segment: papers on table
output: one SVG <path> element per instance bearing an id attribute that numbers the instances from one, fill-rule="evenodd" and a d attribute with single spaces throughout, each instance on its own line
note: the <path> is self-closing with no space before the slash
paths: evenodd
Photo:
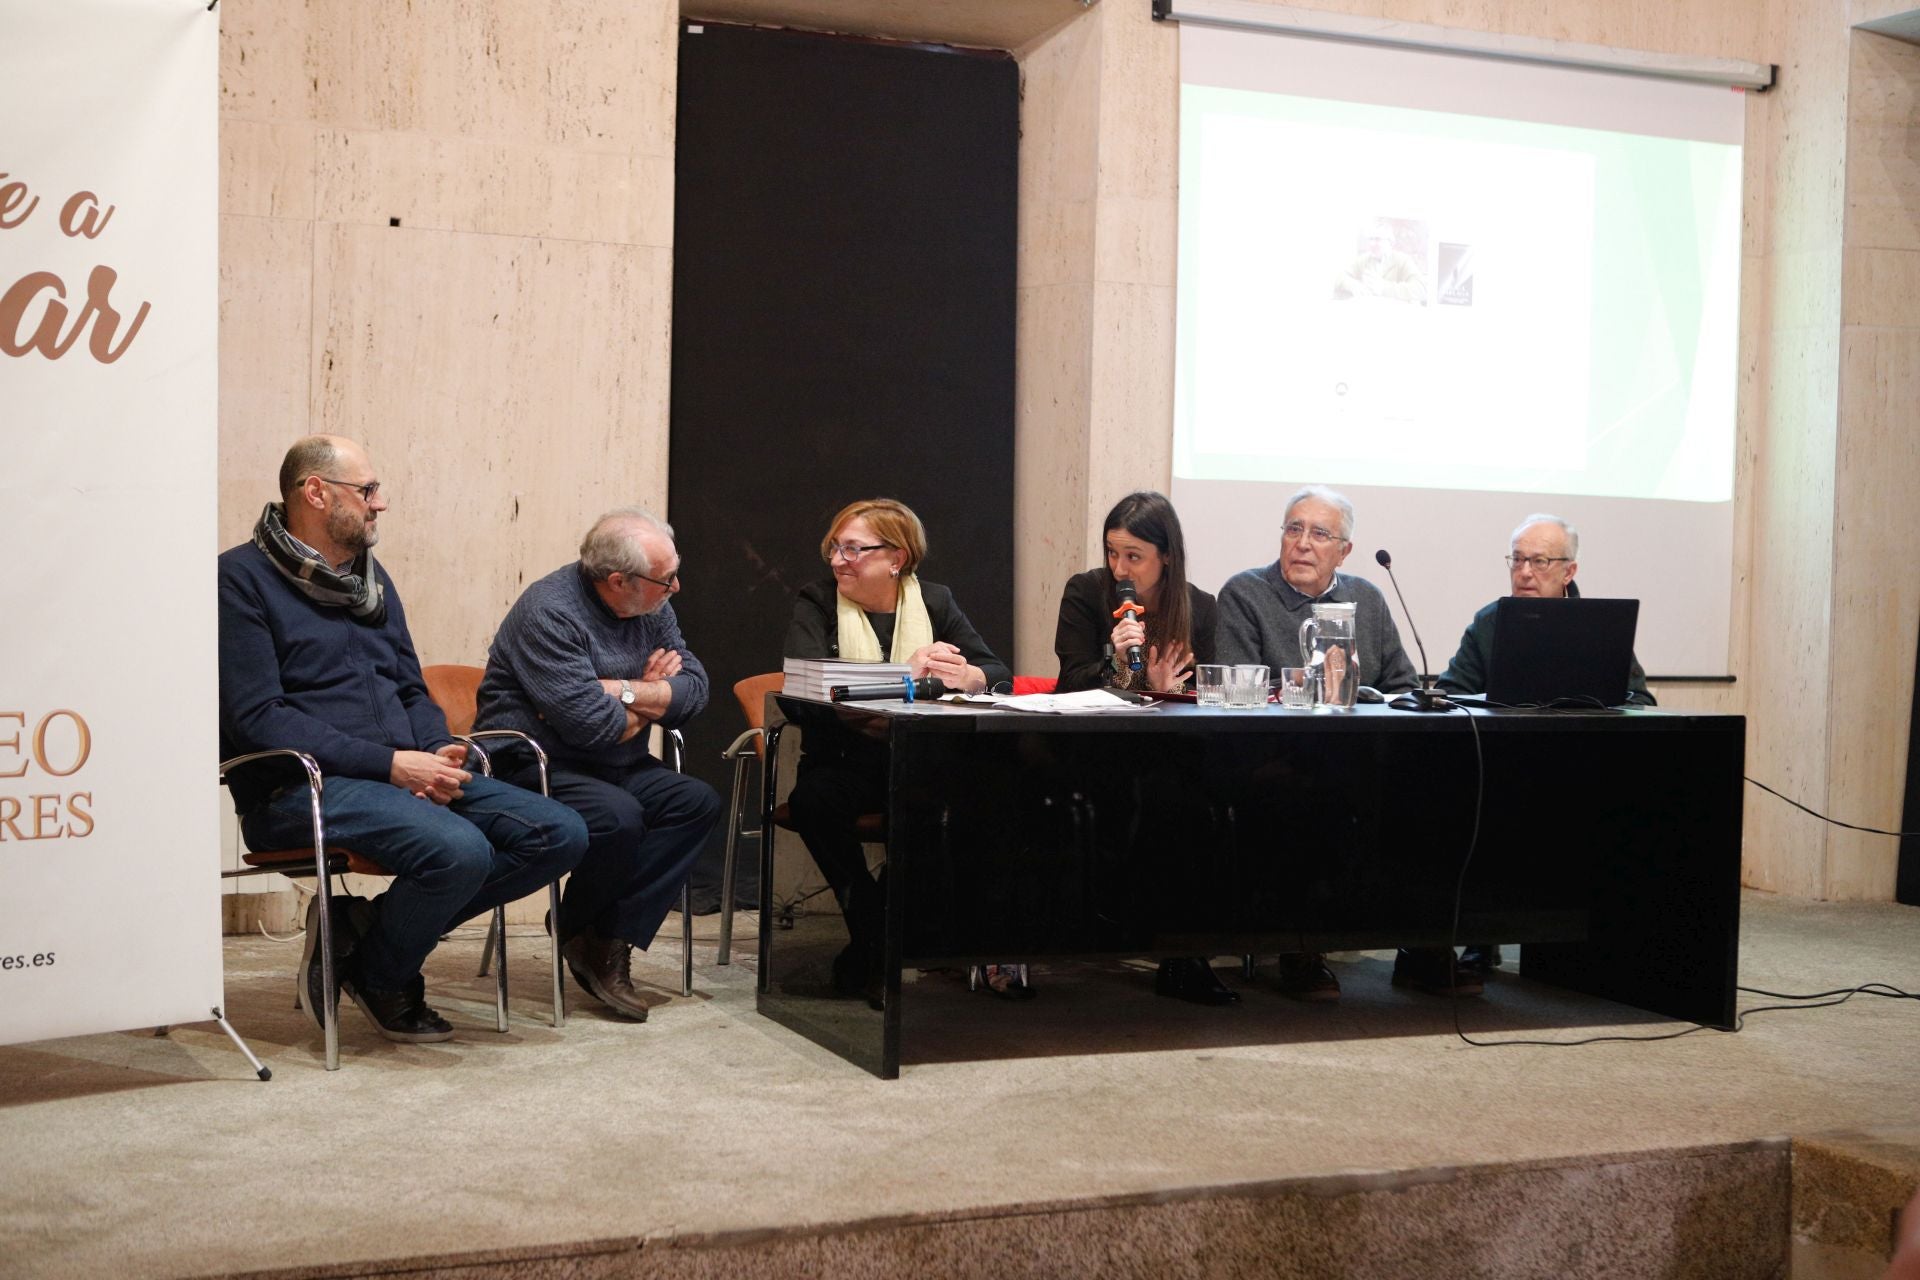
<path id="1" fill-rule="evenodd" d="M 843 660 L 786 658 L 783 665 L 784 683 L 783 694 L 825 701 L 829 699 L 831 686 L 899 682 L 909 675 L 909 667 L 903 663 L 852 662 Z"/>
<path id="2" fill-rule="evenodd" d="M 1001 694 L 947 695 L 936 703 L 923 700 L 912 704 L 893 702 L 876 703 L 875 707 L 893 712 L 964 708 L 984 711 L 997 709 L 1054 714 L 1097 714 L 1153 711 L 1158 703 L 1134 700 L 1104 688 L 1064 694 L 1035 694 L 1015 696 Z M 823 701 L 830 701 L 830 689 L 836 685 L 868 685 L 899 682 L 910 674 L 906 663 L 867 663 L 828 659 L 787 658 L 783 663 L 784 694 Z"/>
<path id="3" fill-rule="evenodd" d="M 993 695 L 994 705 L 1002 709 L 1055 714 L 1099 714 L 1123 712 L 1145 712 L 1157 709 L 1157 703 L 1132 701 L 1104 688 L 1064 694 L 1046 693 L 1015 696 Z"/>

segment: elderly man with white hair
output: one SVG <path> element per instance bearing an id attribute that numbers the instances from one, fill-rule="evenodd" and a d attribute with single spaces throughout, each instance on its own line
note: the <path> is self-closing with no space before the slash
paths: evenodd
<path id="1" fill-rule="evenodd" d="M 1508 563 L 1512 596 L 1552 599 L 1579 597 L 1574 580 L 1578 570 L 1579 533 L 1565 518 L 1537 512 L 1526 517 L 1511 535 Z M 1480 943 L 1466 946 L 1455 964 L 1447 948 L 1402 949 L 1396 960 L 1393 981 L 1435 994 L 1477 995 L 1487 974 L 1503 964 L 1499 945 Z M 1446 671 L 1438 678 L 1439 687 L 1454 693 L 1483 693 L 1491 665 L 1497 600 L 1477 611 Z M 1652 706 L 1655 701 L 1647 686 L 1644 672 L 1636 658 L 1630 670 L 1628 704 Z"/>
<path id="2" fill-rule="evenodd" d="M 1222 663 L 1265 665 L 1273 669 L 1302 665 L 1299 631 L 1317 602 L 1350 603 L 1355 606 L 1356 652 L 1361 682 L 1385 692 L 1413 688 L 1419 675 L 1405 653 L 1383 594 L 1367 580 L 1337 572 L 1351 551 L 1355 515 L 1350 500 L 1330 488 L 1311 484 L 1295 492 L 1287 501 L 1280 554 L 1272 564 L 1237 573 L 1225 583 L 1218 597 L 1217 649 Z M 1280 991 L 1294 999 L 1321 1002 L 1339 999 L 1340 985 L 1321 954 L 1302 952 L 1280 956 Z"/>
<path id="3" fill-rule="evenodd" d="M 1510 570 L 1511 596 L 1543 598 L 1576 598 L 1580 595 L 1574 580 L 1578 570 L 1579 535 L 1571 524 L 1559 516 L 1538 513 L 1527 516 L 1512 534 L 1506 561 Z M 1437 680 L 1441 688 L 1455 693 L 1484 693 L 1492 656 L 1494 623 L 1498 600 L 1477 611 L 1446 671 Z M 1628 705 L 1652 706 L 1656 703 L 1647 686 L 1645 674 L 1636 658 L 1630 672 Z"/>
<path id="4" fill-rule="evenodd" d="M 1323 486 L 1309 485 L 1295 492 L 1287 502 L 1279 556 L 1273 563 L 1234 574 L 1219 592 L 1218 646 L 1221 663 L 1266 665 L 1273 669 L 1302 665 L 1298 631 L 1316 603 L 1353 603 L 1356 607 L 1357 655 L 1362 683 L 1388 693 L 1417 686 L 1418 674 L 1403 648 L 1383 594 L 1367 580 L 1338 572 L 1353 548 L 1354 510 L 1345 495 Z"/>

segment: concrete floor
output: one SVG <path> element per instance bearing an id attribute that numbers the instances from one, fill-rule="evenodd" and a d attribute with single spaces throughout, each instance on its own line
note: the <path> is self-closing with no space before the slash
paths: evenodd
<path id="1" fill-rule="evenodd" d="M 353 1009 L 344 1009 L 341 1071 L 322 1071 L 319 1033 L 291 1005 L 298 942 L 228 939 L 228 1015 L 275 1072 L 263 1085 L 211 1024 L 0 1048 L 0 1272 L 12 1276 L 183 1275 L 890 1219 L 922 1220 L 999 1206 L 1075 1203 L 1320 1176 L 1556 1160 L 1849 1130 L 1920 1127 L 1920 1010 L 1912 1002 L 1859 998 L 1837 1008 L 1756 1015 L 1741 1034 L 1571 1048 L 1471 1047 L 1455 1036 L 1450 1003 L 1390 988 L 1385 954 L 1349 957 L 1337 966 L 1347 996 L 1335 1007 L 1301 1007 L 1274 994 L 1264 972 L 1234 1009 L 1206 1010 L 1153 998 L 1146 966 L 1065 966 L 1039 971 L 1040 999 L 1009 1005 L 932 975 L 908 988 L 906 1013 L 921 1045 L 896 1082 L 881 1082 L 753 1014 L 753 961 L 715 969 L 711 941 L 697 945 L 696 998 L 667 998 L 679 972 L 673 925 L 635 970 L 663 991 L 647 1025 L 614 1022 L 582 995 L 564 1031 L 545 1025 L 544 936 L 516 938 L 512 972 L 518 999 L 511 1033 L 494 1034 L 487 985 L 471 977 L 480 939 L 465 934 L 442 946 L 429 967 L 430 996 L 461 1030 L 450 1044 L 401 1048 L 377 1039 Z M 1881 982 L 1920 992 L 1920 908 L 1810 903 L 1746 895 L 1740 980 L 1784 992 Z M 1475 1037 L 1658 1033 L 1675 1025 L 1503 976 L 1457 1012 Z"/>

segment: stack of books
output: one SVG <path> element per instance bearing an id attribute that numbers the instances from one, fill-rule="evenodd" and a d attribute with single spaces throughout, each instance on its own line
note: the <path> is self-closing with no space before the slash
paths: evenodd
<path id="1" fill-rule="evenodd" d="M 903 663 L 854 662 L 832 659 L 786 658 L 783 667 L 784 680 L 783 694 L 825 701 L 830 700 L 829 689 L 835 685 L 870 684 L 904 680 L 909 674 L 909 666 Z"/>

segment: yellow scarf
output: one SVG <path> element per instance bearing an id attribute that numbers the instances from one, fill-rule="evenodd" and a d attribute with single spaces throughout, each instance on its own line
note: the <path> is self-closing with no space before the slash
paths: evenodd
<path id="1" fill-rule="evenodd" d="M 882 655 L 877 635 L 864 610 L 841 594 L 836 593 L 838 644 L 842 661 L 906 663 L 913 653 L 935 641 L 931 622 L 916 575 L 910 575 L 900 580 L 890 655 Z"/>

